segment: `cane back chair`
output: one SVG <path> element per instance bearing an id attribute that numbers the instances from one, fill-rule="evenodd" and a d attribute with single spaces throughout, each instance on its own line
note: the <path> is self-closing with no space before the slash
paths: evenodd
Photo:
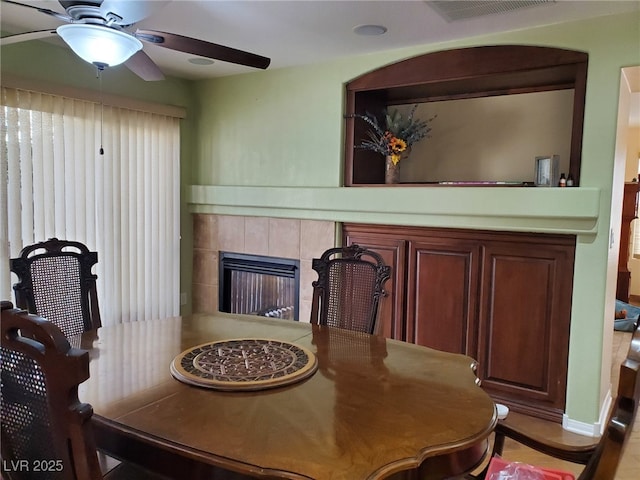
<path id="1" fill-rule="evenodd" d="M 101 475 L 95 447 L 89 432 L 89 419 L 92 414 L 91 406 L 78 402 L 77 386 L 89 377 L 89 358 L 87 352 L 71 348 L 65 337 L 55 325 L 44 319 L 12 307 L 11 302 L 3 302 L 1 331 L 2 383 L 1 387 L 2 403 L 1 427 L 3 465 L 19 465 L 20 460 L 29 462 L 29 470 L 33 470 L 34 462 L 47 461 L 46 469 L 59 473 L 58 478 L 73 478 L 100 479 Z M 11 477 L 22 478 L 18 473 L 27 474 L 22 468 L 13 468 L 14 474 L 4 472 Z"/>
<path id="2" fill-rule="evenodd" d="M 132 480 L 159 480 L 165 478 L 150 473 L 132 464 L 119 463 L 103 477 L 90 420 L 93 413 L 91 405 L 78 401 L 78 385 L 89 378 L 89 352 L 72 347 L 59 328 L 48 320 L 13 307 L 10 301 L 2 301 L 1 306 L 0 387 L 1 411 L 1 436 L 2 476 L 11 480 L 49 479 L 60 480 Z"/>
<path id="3" fill-rule="evenodd" d="M 494 450 L 495 455 L 501 455 L 505 438 L 510 438 L 523 445 L 555 458 L 579 464 L 586 465 L 576 480 L 614 480 L 624 449 L 633 429 L 640 399 L 640 322 L 634 331 L 627 356 L 621 365 L 617 394 L 604 431 L 598 442 L 592 445 L 570 446 L 550 441 L 546 438 L 536 435 L 534 431 L 523 428 L 523 424 L 507 419 L 498 422 L 495 432 L 496 436 Z"/>
<path id="4" fill-rule="evenodd" d="M 92 272 L 92 268 L 97 262 L 97 252 L 92 252 L 81 242 L 52 239 L 25 247 L 18 258 L 11 259 L 10 268 L 18 277 L 18 283 L 14 284 L 16 306 L 47 319 L 57 325 L 67 337 L 100 327 L 101 322 L 96 289 L 96 276 Z"/>
<path id="5" fill-rule="evenodd" d="M 375 252 L 356 245 L 333 248 L 324 252 L 321 257 L 312 260 L 312 268 L 318 273 L 318 280 L 313 282 L 313 297 L 311 317 L 311 323 L 331 326 L 369 333 L 376 333 L 380 303 L 385 293 L 383 289 L 384 283 L 390 278 L 391 268 L 385 264 L 381 256 Z"/>

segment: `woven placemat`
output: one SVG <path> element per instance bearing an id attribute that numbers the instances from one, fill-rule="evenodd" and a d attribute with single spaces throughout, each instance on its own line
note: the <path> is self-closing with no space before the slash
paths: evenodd
<path id="1" fill-rule="evenodd" d="M 315 355 L 307 349 L 294 344 L 278 340 L 258 338 L 242 338 L 225 340 L 198 345 L 187 350 L 175 357 L 171 364 L 171 373 L 179 381 L 198 386 L 227 391 L 240 390 L 252 391 L 276 387 L 297 382 L 309 377 L 317 370 L 317 360 Z"/>

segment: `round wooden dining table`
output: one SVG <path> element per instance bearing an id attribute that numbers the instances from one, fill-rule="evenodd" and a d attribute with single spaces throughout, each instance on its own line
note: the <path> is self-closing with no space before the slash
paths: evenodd
<path id="1" fill-rule="evenodd" d="M 114 457 L 134 462 L 175 479 L 210 479 L 273 478 L 330 480 L 399 479 L 441 479 L 463 474 L 477 467 L 488 454 L 488 438 L 497 422 L 494 401 L 479 387 L 474 371 L 475 360 L 467 356 L 443 352 L 378 336 L 301 322 L 235 314 L 196 314 L 187 316 L 106 326 L 77 338 L 78 346 L 91 350 L 90 378 L 79 387 L 79 399 L 94 406 L 92 421 L 98 448 Z M 317 364 L 300 379 L 281 385 L 235 390 L 190 384 L 172 374 L 172 362 L 194 346 L 240 338 L 272 340 L 298 346 Z"/>

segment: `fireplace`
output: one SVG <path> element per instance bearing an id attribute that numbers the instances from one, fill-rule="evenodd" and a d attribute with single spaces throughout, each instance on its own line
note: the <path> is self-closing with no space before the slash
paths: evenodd
<path id="1" fill-rule="evenodd" d="M 297 320 L 299 309 L 299 260 L 228 252 L 219 252 L 219 310 L 222 312 L 257 315 L 269 317 Z"/>

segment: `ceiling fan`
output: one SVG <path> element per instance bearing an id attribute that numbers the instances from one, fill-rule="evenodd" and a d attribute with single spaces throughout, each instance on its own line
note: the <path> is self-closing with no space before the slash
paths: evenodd
<path id="1" fill-rule="evenodd" d="M 170 0 L 156 1 L 130 0 L 58 0 L 66 13 L 59 12 L 10 0 L 2 0 L 2 2 L 33 9 L 67 23 L 56 28 L 29 32 L 1 37 L 0 44 L 4 45 L 56 35 L 60 36 L 76 54 L 86 61 L 95 65 L 99 70 L 122 63 L 142 79 L 151 81 L 164 79 L 164 75 L 150 57 L 142 50 L 143 42 L 178 51 L 227 62 L 266 70 L 270 63 L 270 59 L 259 55 L 193 38 L 160 31 L 135 29 L 134 24 L 151 15 L 158 7 L 166 4 Z"/>

